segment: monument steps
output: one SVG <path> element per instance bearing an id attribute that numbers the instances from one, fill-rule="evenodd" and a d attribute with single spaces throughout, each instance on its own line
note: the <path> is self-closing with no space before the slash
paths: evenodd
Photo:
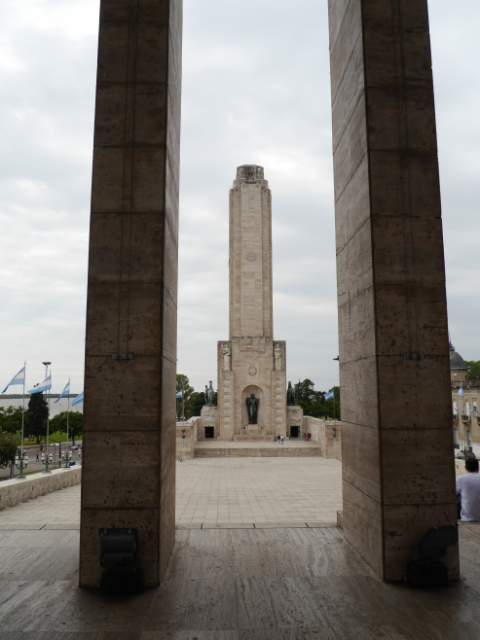
<path id="1" fill-rule="evenodd" d="M 194 458 L 240 457 L 313 457 L 322 456 L 322 452 L 320 447 L 294 447 L 276 444 L 271 447 L 263 447 L 259 448 L 249 447 L 230 447 L 226 444 L 225 448 L 213 447 L 209 448 L 205 447 L 199 448 L 195 448 Z"/>
<path id="2" fill-rule="evenodd" d="M 261 441 L 274 442 L 274 438 L 273 434 L 264 433 L 258 432 L 248 432 L 244 434 L 234 435 L 234 442 L 241 441 Z"/>

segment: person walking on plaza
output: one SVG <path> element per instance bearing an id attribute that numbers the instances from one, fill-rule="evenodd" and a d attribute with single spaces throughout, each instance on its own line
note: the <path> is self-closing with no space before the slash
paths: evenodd
<path id="1" fill-rule="evenodd" d="M 474 456 L 466 459 L 465 464 L 466 474 L 457 478 L 456 483 L 456 491 L 459 498 L 461 507 L 460 512 L 460 519 L 463 521 L 480 521 L 480 485 L 479 462 Z"/>

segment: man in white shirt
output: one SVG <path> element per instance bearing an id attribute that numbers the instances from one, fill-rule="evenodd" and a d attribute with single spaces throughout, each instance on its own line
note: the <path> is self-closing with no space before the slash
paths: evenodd
<path id="1" fill-rule="evenodd" d="M 465 464 L 466 474 L 457 478 L 456 483 L 456 493 L 460 496 L 461 506 L 460 516 L 462 521 L 480 521 L 480 484 L 479 463 L 476 458 L 472 457 L 466 460 Z"/>

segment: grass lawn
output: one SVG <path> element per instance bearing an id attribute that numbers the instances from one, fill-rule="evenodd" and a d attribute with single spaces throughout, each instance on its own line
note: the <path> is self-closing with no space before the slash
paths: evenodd
<path id="1" fill-rule="evenodd" d="M 49 443 L 55 443 L 66 442 L 66 433 L 64 432 L 49 433 Z M 24 440 L 24 446 L 28 446 L 37 445 L 37 442 L 29 442 L 26 440 Z M 75 438 L 75 444 L 81 443 L 82 439 Z M 46 439 L 42 438 L 42 442 L 39 444 L 45 444 L 45 440 Z M 71 442 L 71 437 L 68 441 Z"/>

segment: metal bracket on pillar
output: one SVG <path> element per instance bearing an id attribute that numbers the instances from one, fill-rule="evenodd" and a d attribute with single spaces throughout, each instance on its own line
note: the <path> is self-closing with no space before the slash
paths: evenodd
<path id="1" fill-rule="evenodd" d="M 113 354 L 112 355 L 112 359 L 115 360 L 131 360 L 135 357 L 133 353 L 115 353 Z"/>
<path id="2" fill-rule="evenodd" d="M 407 360 L 421 360 L 425 357 L 423 353 L 404 353 L 404 359 Z"/>

